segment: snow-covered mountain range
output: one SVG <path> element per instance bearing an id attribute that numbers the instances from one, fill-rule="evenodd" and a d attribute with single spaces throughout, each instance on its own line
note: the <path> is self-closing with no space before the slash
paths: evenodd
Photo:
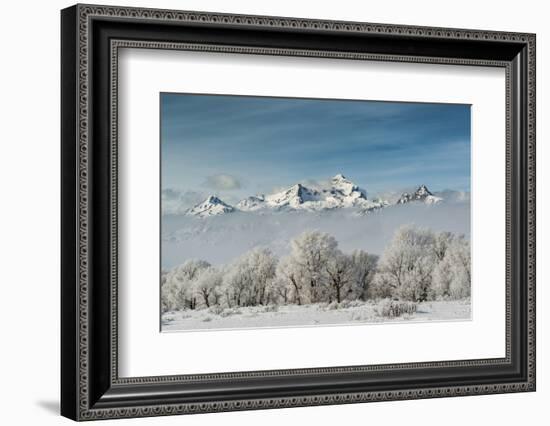
<path id="1" fill-rule="evenodd" d="M 280 209 L 291 209 L 322 210 L 343 207 L 361 206 L 362 205 L 366 206 L 372 204 L 367 198 L 366 191 L 360 188 L 340 174 L 332 178 L 329 184 L 326 188 L 313 189 L 298 183 L 285 190 L 268 195 L 258 195 L 246 198 L 237 204 L 237 209 L 245 211 L 255 211 L 263 208 Z"/>
<path id="2" fill-rule="evenodd" d="M 320 211 L 347 208 L 353 208 L 360 214 L 376 211 L 394 204 L 382 199 L 367 199 L 367 191 L 354 183 L 341 174 L 337 174 L 326 184 L 322 187 L 316 188 L 310 188 L 300 183 L 293 185 L 285 190 L 266 195 L 262 194 L 247 197 L 239 202 L 234 206 L 226 203 L 216 196 L 211 195 L 201 202 L 186 211 L 186 215 L 204 218 L 240 211 L 247 212 L 276 211 L 291 211 L 295 210 L 310 211 Z M 436 204 L 442 202 L 443 198 L 433 195 L 425 185 L 421 185 L 415 192 L 402 194 L 395 204 L 403 204 L 413 202 L 429 204 Z"/>

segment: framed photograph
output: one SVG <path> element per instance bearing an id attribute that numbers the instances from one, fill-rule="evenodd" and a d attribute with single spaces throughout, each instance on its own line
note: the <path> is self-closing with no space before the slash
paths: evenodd
<path id="1" fill-rule="evenodd" d="M 85 5 L 77 5 L 61 11 L 62 85 L 62 370 L 61 411 L 64 416 L 77 420 L 135 417 L 516 392 L 535 391 L 535 35 L 487 31 Z"/>

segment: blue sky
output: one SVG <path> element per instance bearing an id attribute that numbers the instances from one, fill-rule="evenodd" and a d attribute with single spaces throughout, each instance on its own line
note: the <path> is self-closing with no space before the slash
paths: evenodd
<path id="1" fill-rule="evenodd" d="M 178 94 L 161 93 L 161 156 L 163 189 L 204 194 L 214 193 L 230 202 L 257 193 L 266 193 L 300 182 L 325 180 L 340 172 L 372 194 L 402 189 L 424 184 L 434 191 L 449 189 L 470 191 L 470 105 L 331 100 Z"/>

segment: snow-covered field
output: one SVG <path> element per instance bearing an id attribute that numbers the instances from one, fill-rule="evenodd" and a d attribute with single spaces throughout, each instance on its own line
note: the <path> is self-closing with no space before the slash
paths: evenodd
<path id="1" fill-rule="evenodd" d="M 372 301 L 362 302 L 356 301 L 339 305 L 323 303 L 299 306 L 295 305 L 240 307 L 223 309 L 217 306 L 209 309 L 174 311 L 167 312 L 162 315 L 162 331 L 184 331 L 221 329 L 272 328 L 283 327 L 370 323 L 393 322 L 412 322 L 466 320 L 471 320 L 471 304 L 470 299 L 454 301 L 432 301 L 419 303 L 416 308 L 416 312 L 409 314 L 403 314 L 397 317 L 389 317 L 382 315 L 381 304 Z"/>

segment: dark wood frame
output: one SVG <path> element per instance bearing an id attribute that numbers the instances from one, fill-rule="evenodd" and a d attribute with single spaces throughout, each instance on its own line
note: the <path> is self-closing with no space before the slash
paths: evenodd
<path id="1" fill-rule="evenodd" d="M 535 35 L 527 34 L 298 19 L 80 5 L 76 5 L 61 12 L 62 86 L 62 180 L 61 397 L 61 414 L 76 420 L 284 407 L 526 391 L 535 391 Z M 122 47 L 227 51 L 242 54 L 290 55 L 338 58 L 353 60 L 382 60 L 505 67 L 507 77 L 507 188 L 506 235 L 507 337 L 505 358 L 370 366 L 329 366 L 319 369 L 285 370 L 182 376 L 119 378 L 117 363 L 117 178 L 116 126 L 117 50 Z"/>

